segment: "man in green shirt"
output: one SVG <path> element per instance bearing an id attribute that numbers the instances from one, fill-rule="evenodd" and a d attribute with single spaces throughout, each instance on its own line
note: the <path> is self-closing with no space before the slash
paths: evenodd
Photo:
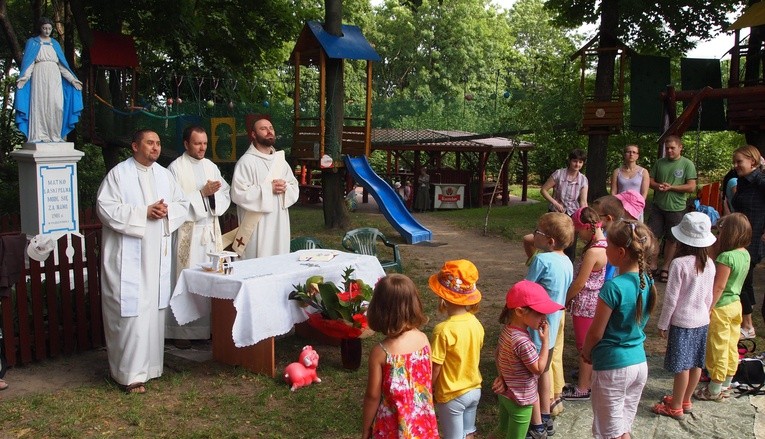
<path id="1" fill-rule="evenodd" d="M 667 136 L 664 146 L 665 150 L 665 156 L 657 161 L 650 172 L 650 188 L 654 190 L 654 195 L 648 225 L 658 240 L 664 237 L 665 241 L 663 263 L 657 277 L 659 281 L 666 282 L 668 274 L 668 269 L 676 250 L 676 242 L 670 230 L 673 226 L 679 224 L 686 210 L 686 201 L 688 194 L 695 193 L 697 176 L 695 167 L 692 161 L 681 155 L 683 147 L 680 137 L 675 135 Z M 654 263 L 658 264 L 658 255 Z"/>

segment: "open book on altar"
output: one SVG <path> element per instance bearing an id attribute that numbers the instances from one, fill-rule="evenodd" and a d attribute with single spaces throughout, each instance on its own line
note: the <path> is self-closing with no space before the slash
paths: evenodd
<path id="1" fill-rule="evenodd" d="M 301 252 L 299 257 L 299 261 L 304 262 L 302 261 L 323 262 L 327 262 L 333 259 L 338 253 L 337 251 L 327 250 L 316 250 L 314 251 L 307 251 Z"/>

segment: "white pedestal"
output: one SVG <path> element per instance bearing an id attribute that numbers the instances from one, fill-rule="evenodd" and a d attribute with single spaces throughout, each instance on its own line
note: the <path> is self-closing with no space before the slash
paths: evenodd
<path id="1" fill-rule="evenodd" d="M 21 225 L 22 231 L 28 235 L 49 235 L 54 239 L 66 233 L 79 233 L 79 214 L 77 172 L 77 163 L 84 155 L 83 151 L 76 150 L 72 142 L 62 142 L 58 143 L 26 143 L 22 149 L 10 153 L 18 163 L 19 178 Z"/>

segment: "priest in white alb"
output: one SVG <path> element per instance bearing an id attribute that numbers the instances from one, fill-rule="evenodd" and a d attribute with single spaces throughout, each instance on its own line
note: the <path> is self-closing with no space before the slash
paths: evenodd
<path id="1" fill-rule="evenodd" d="M 290 232 L 289 207 L 298 200 L 299 186 L 291 167 L 285 160 L 283 151 L 276 151 L 273 146 L 275 142 L 275 133 L 271 122 L 264 114 L 254 121 L 250 135 L 252 143 L 249 148 L 236 164 L 231 184 L 231 200 L 238 206 L 237 210 L 239 227 L 233 238 L 232 249 L 246 259 L 289 253 Z"/>
<path id="2" fill-rule="evenodd" d="M 199 263 L 210 262 L 208 252 L 219 252 L 223 249 L 219 217 L 225 213 L 230 205 L 229 184 L 222 178 L 219 168 L 210 160 L 205 157 L 208 141 L 208 137 L 203 127 L 196 125 L 186 127 L 183 133 L 183 140 L 185 152 L 168 166 L 190 203 L 188 215 L 185 222 L 175 233 L 174 281 L 178 277 L 183 269 L 196 267 Z M 210 338 L 210 298 L 193 294 L 196 307 L 200 310 L 201 318 L 180 326 L 168 307 L 165 338 L 174 340 L 175 346 L 183 348 L 190 348 L 190 340 L 206 340 Z"/>
<path id="3" fill-rule="evenodd" d="M 172 234 L 187 218 L 189 204 L 172 174 L 165 168 L 156 163 L 161 147 L 159 136 L 151 130 L 140 130 L 134 135 L 131 146 L 134 155 L 111 169 L 100 186 L 97 197 L 97 213 L 102 223 L 101 270 L 101 289 L 102 311 L 111 377 L 129 393 L 142 393 L 146 391 L 145 383 L 149 380 L 161 376 L 163 371 L 165 316 L 171 293 Z"/>

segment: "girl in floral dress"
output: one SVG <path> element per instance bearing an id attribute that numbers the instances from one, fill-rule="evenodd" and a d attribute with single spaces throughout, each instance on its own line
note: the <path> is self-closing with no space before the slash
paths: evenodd
<path id="1" fill-rule="evenodd" d="M 427 323 L 418 291 L 410 278 L 400 274 L 391 274 L 381 279 L 377 284 L 367 312 L 368 325 L 372 330 L 383 333 L 387 338 L 371 349 L 368 365 L 368 383 L 363 405 L 362 438 L 409 438 L 426 439 L 439 437 L 433 402 L 430 346 L 427 336 L 417 328 Z"/>

